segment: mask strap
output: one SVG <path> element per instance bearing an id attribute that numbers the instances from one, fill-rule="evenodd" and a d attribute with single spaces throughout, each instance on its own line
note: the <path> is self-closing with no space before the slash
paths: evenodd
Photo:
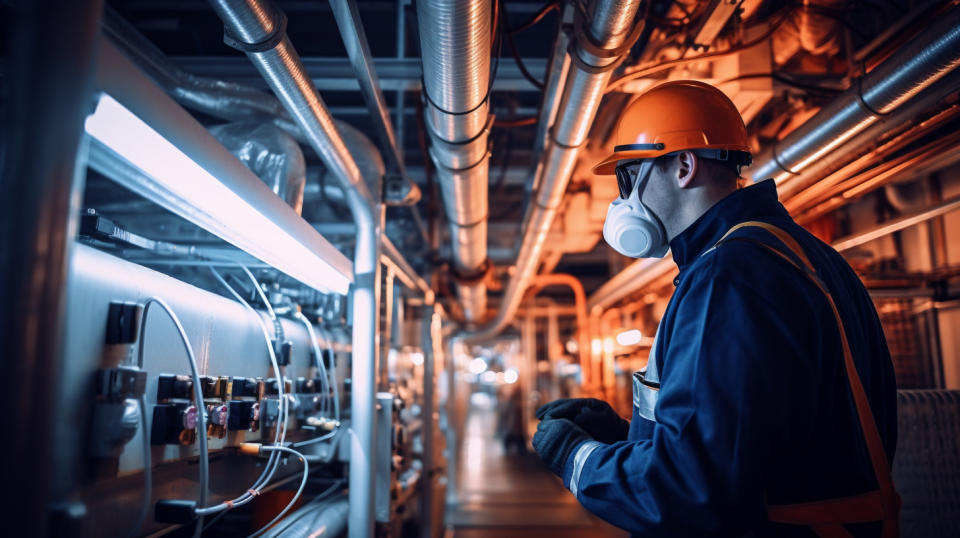
<path id="1" fill-rule="evenodd" d="M 654 164 L 653 159 L 646 159 L 641 164 L 638 172 L 637 179 L 630 194 L 631 199 L 636 195 L 636 199 L 639 203 L 640 199 L 639 193 L 642 184 L 645 184 L 649 177 Z"/>

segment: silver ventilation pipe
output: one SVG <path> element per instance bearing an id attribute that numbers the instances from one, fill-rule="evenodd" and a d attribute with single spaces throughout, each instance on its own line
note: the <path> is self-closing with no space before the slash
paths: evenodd
<path id="1" fill-rule="evenodd" d="M 562 200 L 582 146 L 585 142 L 612 72 L 621 57 L 610 55 L 598 56 L 589 51 L 598 48 L 613 50 L 623 45 L 633 26 L 641 0 L 595 0 L 591 5 L 583 29 L 588 35 L 582 36 L 568 54 L 571 60 L 557 116 L 535 177 L 534 185 L 539 185 L 539 189 L 525 216 L 522 228 L 525 232 L 517 261 L 516 269 L 508 285 L 496 319 L 480 332 L 465 334 L 466 339 L 477 340 L 495 336 L 512 320 L 531 280 L 536 274 L 544 244 Z M 588 39 L 596 46 L 586 46 L 583 39 Z"/>
<path id="2" fill-rule="evenodd" d="M 369 538 L 373 531 L 373 484 L 372 463 L 375 457 L 374 412 L 377 310 L 376 285 L 379 262 L 378 242 L 380 219 L 377 200 L 372 196 L 317 90 L 308 75 L 285 30 L 285 16 L 267 0 L 211 0 L 210 4 L 225 24 L 225 39 L 231 46 L 245 52 L 328 168 L 336 173 L 343 189 L 357 227 L 357 235 L 354 260 L 355 286 L 351 291 L 353 311 L 351 416 L 349 479 L 349 534 L 351 538 Z"/>
<path id="3" fill-rule="evenodd" d="M 888 59 L 860 79 L 850 88 L 789 135 L 755 158 L 753 166 L 746 170 L 756 182 L 772 177 L 780 184 L 801 173 L 805 169 L 911 99 L 917 94 L 960 66 L 960 8 L 954 7 Z"/>
<path id="4" fill-rule="evenodd" d="M 431 140 L 430 155 L 436 169 L 450 226 L 454 272 L 459 278 L 458 293 L 466 321 L 482 321 L 486 310 L 486 287 L 482 280 L 487 268 L 488 169 L 489 159 L 487 138 L 492 121 L 489 112 L 491 29 L 491 3 L 487 0 L 418 0 L 417 10 L 423 69 L 425 103 L 424 116 Z"/>
<path id="5" fill-rule="evenodd" d="M 127 21 L 109 6 L 105 6 L 102 27 L 105 35 L 131 60 L 182 106 L 222 119 L 239 122 L 271 123 L 302 143 L 309 145 L 310 140 L 292 119 L 282 103 L 274 95 L 252 87 L 194 74 L 186 71 L 172 61 Z M 402 182 L 395 178 L 386 188 L 384 203 L 388 205 L 408 205 L 412 198 L 418 196 L 419 189 L 405 177 Z M 342 132 L 348 124 L 335 119 L 336 128 Z M 348 133 L 343 133 L 348 148 L 352 153 L 351 137 Z M 367 183 L 375 188 L 385 174 L 381 173 L 375 183 Z M 364 144 L 369 145 L 369 140 L 363 135 L 359 135 L 365 140 Z M 365 162 L 359 159 L 359 164 L 363 169 Z M 405 188 L 401 182 L 410 186 Z"/>

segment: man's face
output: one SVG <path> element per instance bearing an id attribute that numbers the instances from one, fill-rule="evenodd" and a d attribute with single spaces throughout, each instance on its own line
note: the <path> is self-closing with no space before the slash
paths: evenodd
<path id="1" fill-rule="evenodd" d="M 670 214 L 674 198 L 672 191 L 673 183 L 669 179 L 669 174 L 672 168 L 672 161 L 665 170 L 660 164 L 651 163 L 649 174 L 645 182 L 642 177 L 637 177 L 641 173 L 642 163 L 634 160 L 626 167 L 631 176 L 634 187 L 638 189 L 637 198 L 662 221 L 663 216 Z M 637 185 L 638 180 L 643 184 Z"/>

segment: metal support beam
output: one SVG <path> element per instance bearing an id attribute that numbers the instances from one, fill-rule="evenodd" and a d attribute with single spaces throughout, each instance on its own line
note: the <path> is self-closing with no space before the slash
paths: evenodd
<path id="1" fill-rule="evenodd" d="M 378 137 L 382 152 L 385 157 L 388 172 L 384 187 L 384 196 L 388 199 L 398 198 L 414 202 L 420 198 L 420 189 L 407 179 L 402 156 L 394 132 L 387 105 L 372 60 L 372 56 L 356 3 L 352 0 L 330 0 L 331 7 L 351 64 Z"/>
<path id="2" fill-rule="evenodd" d="M 260 87 L 264 85 L 257 72 L 241 58 L 200 56 L 170 58 L 178 65 L 187 71 L 235 83 Z M 352 66 L 347 58 L 305 57 L 302 61 L 307 75 L 320 91 L 358 91 L 360 87 Z M 421 59 L 409 57 L 401 59 L 389 57 L 372 59 L 373 67 L 380 80 L 382 91 L 420 91 L 422 87 Z M 511 91 L 540 92 L 523 75 L 514 62 L 500 62 L 492 91 Z M 543 58 L 524 58 L 524 64 L 534 77 L 541 79 L 545 73 L 547 60 Z"/>

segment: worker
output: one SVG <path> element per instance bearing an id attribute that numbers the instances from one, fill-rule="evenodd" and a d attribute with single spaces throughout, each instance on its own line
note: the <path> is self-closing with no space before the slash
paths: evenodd
<path id="1" fill-rule="evenodd" d="M 628 424 L 602 400 L 570 398 L 549 403 L 536 411 L 540 422 L 532 445 L 586 509 L 614 525 L 644 537 L 711 536 L 897 536 L 899 501 L 889 473 L 897 436 L 895 378 L 889 351 L 871 298 L 856 274 L 838 253 L 796 224 L 778 201 L 775 183 L 769 179 L 740 189 L 740 169 L 752 161 L 744 123 L 734 104 L 718 89 L 696 81 L 673 81 L 652 88 L 626 107 L 619 122 L 615 152 L 593 168 L 597 175 L 616 175 L 620 196 L 610 204 L 602 234 L 611 247 L 628 257 L 663 257 L 669 249 L 679 270 L 673 295 L 661 320 L 646 369 L 633 375 L 633 416 Z"/>

